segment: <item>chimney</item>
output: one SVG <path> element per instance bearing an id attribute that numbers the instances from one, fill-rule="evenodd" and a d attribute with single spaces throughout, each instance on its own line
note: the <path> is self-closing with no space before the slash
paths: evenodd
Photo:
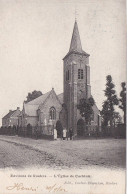
<path id="1" fill-rule="evenodd" d="M 12 110 L 9 110 L 10 113 Z"/>
<path id="2" fill-rule="evenodd" d="M 17 107 L 17 110 L 20 110 L 20 107 Z"/>

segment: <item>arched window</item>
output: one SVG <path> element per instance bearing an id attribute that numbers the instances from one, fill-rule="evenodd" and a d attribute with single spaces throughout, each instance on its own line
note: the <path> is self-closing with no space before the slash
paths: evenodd
<path id="1" fill-rule="evenodd" d="M 55 120 L 56 118 L 56 109 L 53 107 L 51 107 L 50 110 L 50 118 L 51 120 Z"/>

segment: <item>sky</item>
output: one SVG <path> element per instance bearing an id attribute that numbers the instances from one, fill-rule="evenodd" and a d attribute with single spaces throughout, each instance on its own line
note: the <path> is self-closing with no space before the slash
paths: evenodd
<path id="1" fill-rule="evenodd" d="M 99 109 L 101 109 L 104 99 L 104 92 L 106 80 L 106 76 L 110 74 L 112 77 L 118 97 L 121 89 L 120 83 L 126 80 L 126 35 L 125 0 L 72 0 L 10 0 L 0 0 L 0 126 L 2 117 L 7 114 L 10 109 L 13 110 L 19 107 L 22 109 L 23 103 L 28 93 L 34 90 L 39 90 L 45 93 L 54 88 L 57 94 L 63 92 L 63 62 L 62 60 L 69 50 L 73 28 L 75 20 L 75 8 L 77 11 L 77 20 L 82 46 L 84 51 L 90 54 L 90 60 L 89 64 L 91 73 L 90 77 L 91 81 L 91 91 L 94 98 Z"/>

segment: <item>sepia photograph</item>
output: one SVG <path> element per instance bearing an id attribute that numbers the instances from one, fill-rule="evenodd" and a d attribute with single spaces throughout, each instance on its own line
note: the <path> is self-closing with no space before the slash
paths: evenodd
<path id="1" fill-rule="evenodd" d="M 6 194 L 35 193 L 39 194 L 52 193 L 85 194 L 125 194 L 126 150 L 126 63 L 127 59 L 126 48 L 126 0 L 21 0 L 0 0 L 0 113 L 0 194 Z"/>

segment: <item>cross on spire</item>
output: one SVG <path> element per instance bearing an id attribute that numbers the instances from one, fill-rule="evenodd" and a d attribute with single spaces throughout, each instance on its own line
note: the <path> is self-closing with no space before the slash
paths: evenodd
<path id="1" fill-rule="evenodd" d="M 75 9 L 75 13 L 74 11 L 75 17 L 75 22 L 77 19 L 78 14 L 79 15 L 77 12 L 76 7 Z"/>

